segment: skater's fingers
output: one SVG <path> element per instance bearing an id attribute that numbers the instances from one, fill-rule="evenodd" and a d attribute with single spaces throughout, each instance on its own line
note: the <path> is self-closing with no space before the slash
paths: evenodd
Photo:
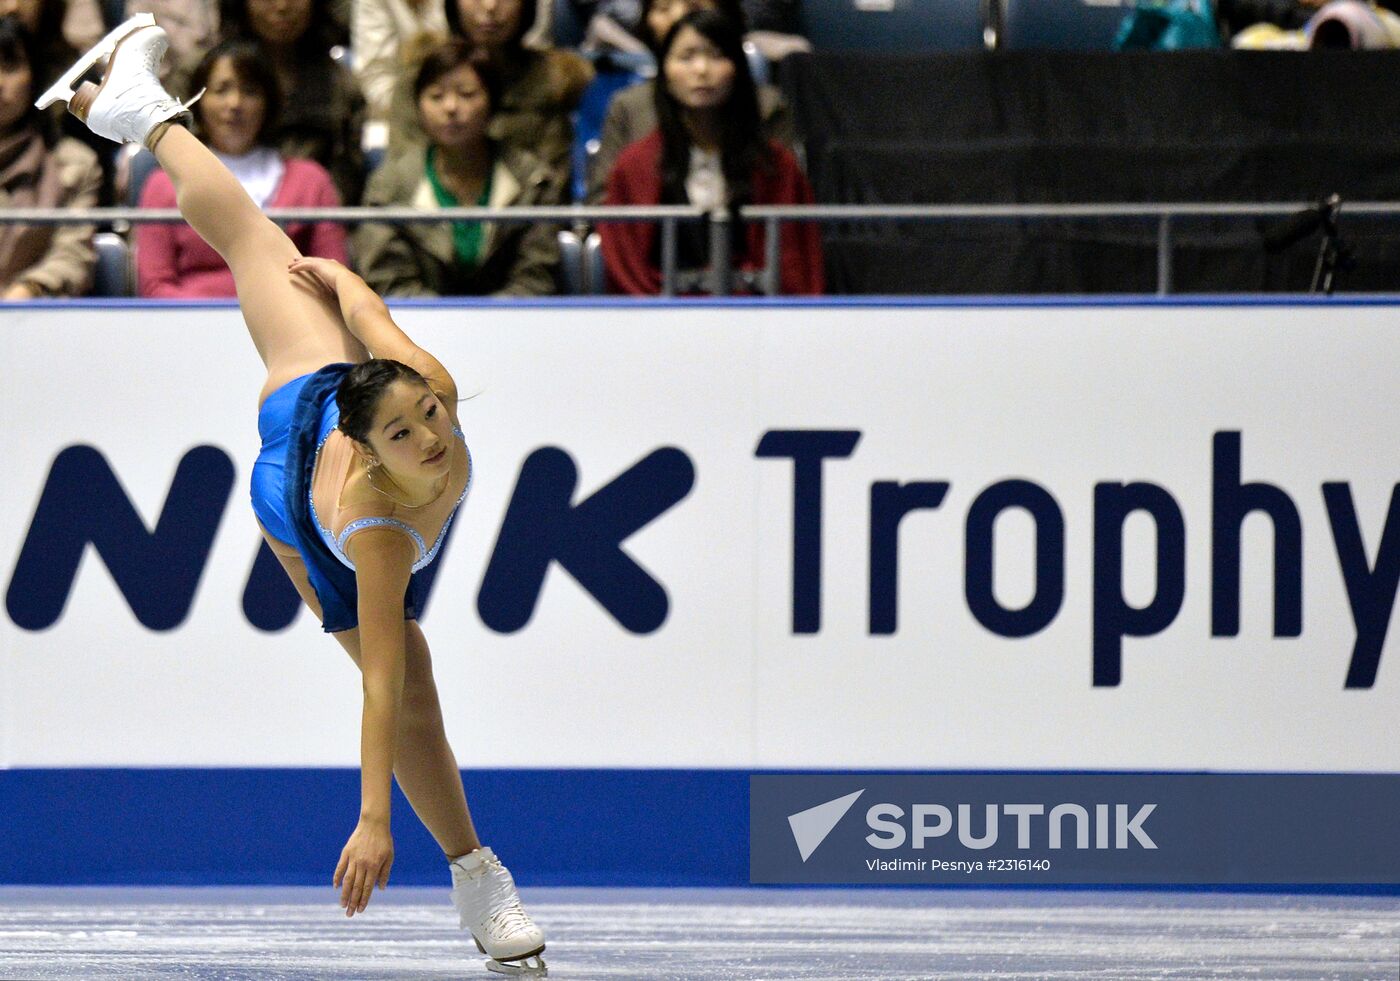
<path id="1" fill-rule="evenodd" d="M 389 877 L 392 864 L 392 858 L 388 861 L 386 861 L 381 870 L 377 880 L 378 887 L 382 890 L 386 888 Z"/>
<path id="2" fill-rule="evenodd" d="M 375 871 L 367 868 L 366 873 L 361 882 L 361 886 L 356 905 L 357 911 L 363 912 L 367 905 L 371 897 L 376 878 Z"/>
<path id="3" fill-rule="evenodd" d="M 299 267 L 295 266 L 289 267 L 289 271 L 293 277 L 301 279 L 317 292 L 323 294 L 333 293 L 333 288 L 315 269 L 308 267 Z"/>
<path id="4" fill-rule="evenodd" d="M 349 859 L 347 851 L 343 850 L 333 876 L 333 888 L 341 888 L 343 877 L 347 868 Z"/>
<path id="5" fill-rule="evenodd" d="M 346 910 L 346 916 L 352 916 L 358 904 L 358 898 L 366 872 L 359 861 L 353 863 L 347 874 L 344 887 L 342 891 L 341 904 Z"/>

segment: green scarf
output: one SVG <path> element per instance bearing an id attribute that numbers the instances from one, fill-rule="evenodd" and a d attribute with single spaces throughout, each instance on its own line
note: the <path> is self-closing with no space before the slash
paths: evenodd
<path id="1" fill-rule="evenodd" d="M 483 228 L 481 222 L 453 222 L 454 249 L 458 261 L 469 268 L 479 264 L 483 235 Z M 462 204 L 440 181 L 435 169 L 436 147 L 430 147 L 426 156 L 425 171 L 438 205 L 442 207 L 456 207 Z M 493 167 L 476 202 L 477 206 L 486 207 L 489 203 L 492 189 Z"/>

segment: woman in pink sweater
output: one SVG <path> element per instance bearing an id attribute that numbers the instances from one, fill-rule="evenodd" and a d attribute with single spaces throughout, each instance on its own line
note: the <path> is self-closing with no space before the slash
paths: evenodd
<path id="1" fill-rule="evenodd" d="M 191 92 L 206 88 L 205 95 L 192 109 L 208 145 L 236 177 L 255 202 L 262 208 L 337 207 L 341 202 L 330 176 L 322 166 L 312 160 L 282 157 L 267 141 L 278 115 L 280 92 L 270 62 L 252 42 L 237 40 L 220 43 L 205 56 L 192 77 Z M 235 297 L 235 278 L 221 257 L 186 224 L 138 224 L 135 237 L 138 294 L 144 297 L 202 298 Z M 348 262 L 345 229 L 336 223 L 292 224 L 284 229 L 302 254 Z M 168 175 L 157 171 L 146 181 L 139 204 L 144 208 L 176 208 L 176 194 Z"/>

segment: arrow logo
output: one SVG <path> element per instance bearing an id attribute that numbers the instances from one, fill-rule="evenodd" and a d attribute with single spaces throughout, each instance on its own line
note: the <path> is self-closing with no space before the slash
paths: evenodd
<path id="1" fill-rule="evenodd" d="M 863 789 L 788 816 L 788 821 L 803 862 L 816 850 L 864 791 Z"/>

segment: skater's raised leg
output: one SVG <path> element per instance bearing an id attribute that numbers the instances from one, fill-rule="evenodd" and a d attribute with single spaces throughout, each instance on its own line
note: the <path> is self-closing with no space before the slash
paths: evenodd
<path id="1" fill-rule="evenodd" d="M 65 98 L 71 111 L 99 135 L 121 142 L 141 143 L 151 149 L 175 186 L 178 206 L 191 227 L 225 259 L 233 273 L 243 315 L 255 345 L 269 372 L 264 396 L 287 381 L 333 362 L 366 360 L 369 354 L 345 327 L 338 308 L 329 297 L 289 275 L 287 266 L 301 255 L 288 237 L 257 208 L 232 173 L 182 125 L 190 119 L 186 107 L 170 96 L 157 79 L 159 64 L 169 44 L 165 33 L 149 15 L 137 15 L 112 32 L 82 58 L 39 99 L 40 106 Z M 110 60 L 100 83 L 79 81 L 85 72 L 110 53 Z"/>
<path id="2" fill-rule="evenodd" d="M 160 136 L 153 152 L 175 187 L 178 207 L 190 226 L 225 259 L 233 273 L 243 317 L 269 375 L 264 395 L 296 377 L 337 361 L 359 362 L 368 359 L 368 353 L 345 327 L 337 304 L 323 293 L 314 292 L 288 274 L 288 265 L 301 255 L 287 235 L 261 212 L 237 181 L 212 152 L 182 126 L 173 125 Z"/>

